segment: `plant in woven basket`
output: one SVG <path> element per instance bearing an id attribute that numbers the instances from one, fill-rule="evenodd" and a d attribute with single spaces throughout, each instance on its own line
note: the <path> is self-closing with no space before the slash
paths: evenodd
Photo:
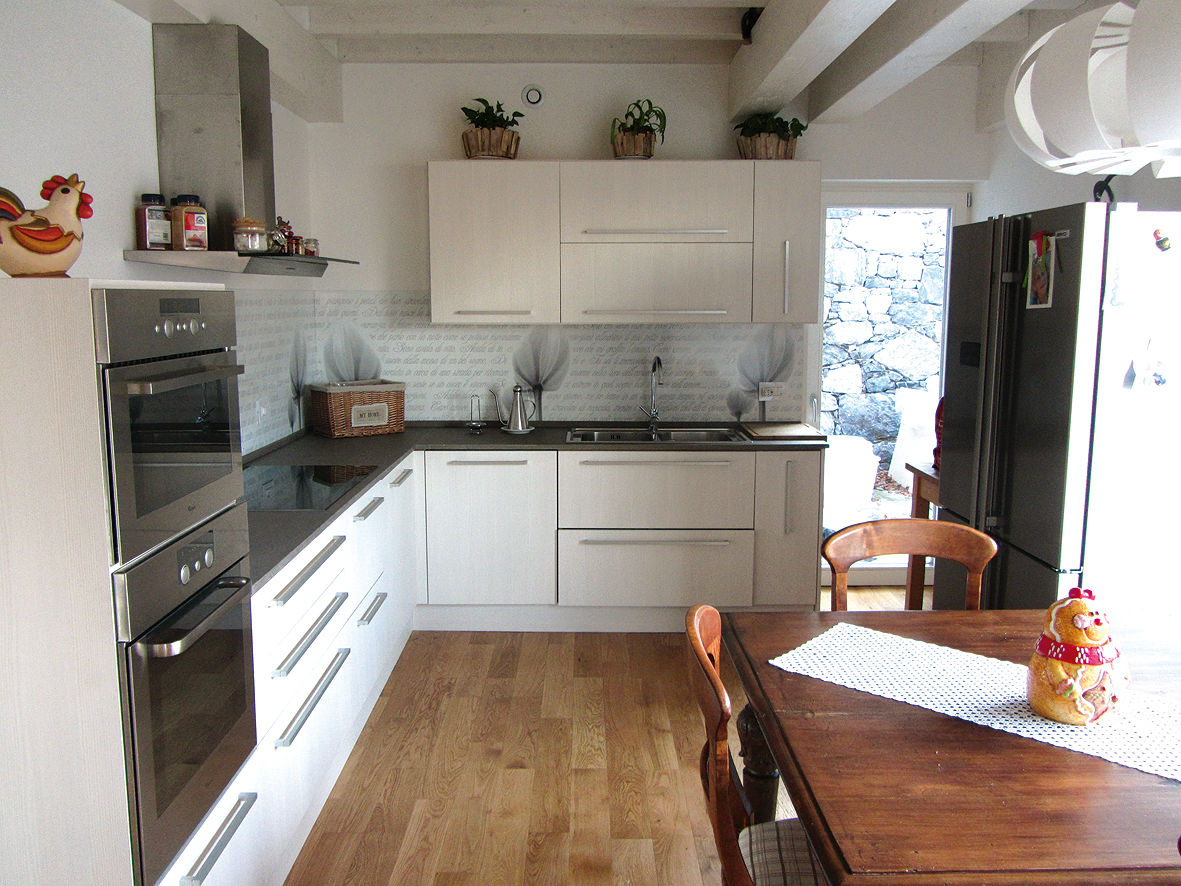
<path id="1" fill-rule="evenodd" d="M 498 101 L 494 106 L 485 99 L 476 97 L 472 100 L 480 104 L 479 108 L 465 107 L 461 109 L 472 128 L 464 131 L 462 135 L 466 157 L 501 157 L 511 159 L 515 158 L 519 143 L 519 134 L 511 129 L 518 125 L 518 119 L 525 115 L 520 111 L 506 112 L 502 103 Z"/>
<path id="2" fill-rule="evenodd" d="M 794 117 L 789 121 L 778 116 L 773 112 L 761 112 L 752 114 L 734 127 L 738 134 L 738 147 L 742 159 L 793 159 L 796 141 L 807 128 L 807 124 Z"/>
<path id="3" fill-rule="evenodd" d="M 656 135 L 663 142 L 667 119 L 665 111 L 647 99 L 638 99 L 629 105 L 622 119 L 617 117 L 612 120 L 611 139 L 616 157 L 639 157 L 650 158 L 654 152 Z"/>

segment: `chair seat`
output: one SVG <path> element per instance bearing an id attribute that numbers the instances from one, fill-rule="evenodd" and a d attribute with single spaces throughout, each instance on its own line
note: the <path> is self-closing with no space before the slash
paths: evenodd
<path id="1" fill-rule="evenodd" d="M 827 880 L 810 848 L 806 834 L 799 820 L 795 818 L 757 824 L 743 830 L 739 835 L 739 847 L 755 886 L 772 886 L 776 884 L 787 886 L 826 886 Z"/>

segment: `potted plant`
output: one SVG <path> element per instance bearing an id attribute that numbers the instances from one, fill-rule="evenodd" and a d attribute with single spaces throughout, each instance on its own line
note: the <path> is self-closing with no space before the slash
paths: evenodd
<path id="1" fill-rule="evenodd" d="M 462 133 L 465 155 L 469 158 L 500 158 L 515 159 L 519 143 L 519 134 L 510 128 L 517 126 L 518 119 L 524 116 L 522 112 L 514 111 L 510 114 L 506 113 L 501 102 L 497 102 L 494 106 L 484 98 L 474 98 L 483 107 L 475 108 L 462 107 L 462 110 L 472 127 Z"/>
<path id="2" fill-rule="evenodd" d="M 649 99 L 638 99 L 629 105 L 622 119 L 614 118 L 612 122 L 611 139 L 616 158 L 651 158 L 654 152 L 656 135 L 663 141 L 667 119 L 664 110 L 654 105 Z"/>
<path id="3" fill-rule="evenodd" d="M 737 142 L 741 159 L 793 159 L 796 140 L 807 129 L 807 125 L 793 117 L 789 122 L 771 112 L 759 112 L 751 115 L 733 128 L 739 132 Z"/>

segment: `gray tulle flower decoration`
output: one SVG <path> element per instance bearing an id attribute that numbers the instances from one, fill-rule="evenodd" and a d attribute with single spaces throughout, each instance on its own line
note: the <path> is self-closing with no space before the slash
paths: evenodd
<path id="1" fill-rule="evenodd" d="M 738 390 L 752 394 L 757 400 L 758 388 L 761 382 L 785 381 L 790 375 L 794 360 L 794 341 L 789 337 L 787 327 L 780 325 L 771 325 L 758 330 L 741 350 L 737 359 L 737 367 L 739 378 Z M 759 402 L 759 420 L 765 420 L 766 402 Z"/>
<path id="2" fill-rule="evenodd" d="M 513 356 L 513 369 L 521 384 L 532 389 L 536 406 L 536 420 L 542 420 L 542 392 L 546 390 L 552 391 L 558 389 L 564 381 L 570 365 L 570 348 L 568 338 L 556 327 L 535 327 L 517 347 Z"/>
<path id="3" fill-rule="evenodd" d="M 380 358 L 364 333 L 351 321 L 341 321 L 333 327 L 324 348 L 324 361 L 326 374 L 329 381 L 340 382 L 379 378 L 381 370 Z"/>
<path id="4" fill-rule="evenodd" d="M 302 426 L 302 394 L 305 382 L 308 350 L 306 338 L 302 329 L 297 328 L 294 334 L 291 351 L 290 364 L 290 380 L 291 384 L 290 399 L 288 406 L 288 416 L 291 429 L 295 430 L 297 426 Z"/>
<path id="5" fill-rule="evenodd" d="M 757 399 L 756 394 L 735 388 L 730 390 L 726 396 L 726 405 L 729 412 L 734 417 L 735 421 L 741 421 L 743 413 L 755 406 Z"/>

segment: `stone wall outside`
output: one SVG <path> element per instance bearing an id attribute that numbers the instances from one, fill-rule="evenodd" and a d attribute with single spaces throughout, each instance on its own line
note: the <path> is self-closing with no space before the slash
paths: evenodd
<path id="1" fill-rule="evenodd" d="M 941 358 L 948 215 L 947 209 L 833 208 L 828 210 L 825 279 L 825 306 L 821 419 L 825 433 L 864 437 L 871 442 L 884 470 L 889 467 L 901 419 L 895 392 L 903 388 L 938 391 Z"/>

